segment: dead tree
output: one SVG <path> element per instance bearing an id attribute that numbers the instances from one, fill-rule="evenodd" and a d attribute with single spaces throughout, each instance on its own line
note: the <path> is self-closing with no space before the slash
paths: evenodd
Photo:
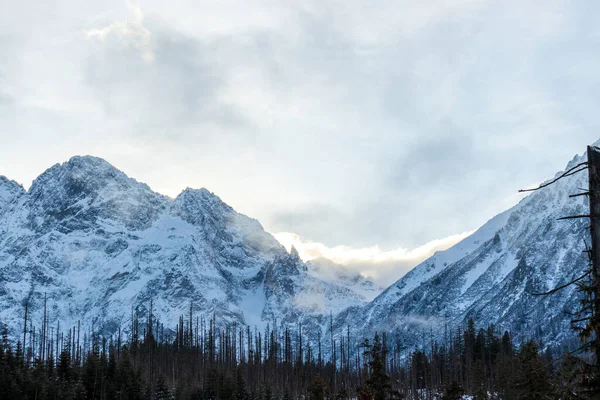
<path id="1" fill-rule="evenodd" d="M 593 363 L 586 364 L 583 371 L 585 392 L 596 393 L 600 388 L 600 148 L 593 146 L 587 146 L 587 162 L 580 163 L 569 169 L 556 178 L 533 189 L 520 190 L 520 192 L 536 191 L 549 186 L 566 177 L 570 176 L 587 169 L 589 174 L 589 186 L 588 191 L 570 195 L 569 197 L 589 196 L 589 214 L 565 216 L 558 219 L 561 220 L 586 218 L 591 221 L 589 226 L 591 241 L 590 247 L 585 250 L 589 257 L 589 267 L 582 275 L 567 283 L 544 293 L 533 293 L 537 295 L 549 295 L 575 284 L 582 295 L 581 307 L 570 322 L 579 333 L 579 338 L 585 344 L 577 350 L 591 352 L 594 357 Z"/>
<path id="2" fill-rule="evenodd" d="M 590 309 L 587 322 L 582 331 L 583 338 L 589 341 L 591 349 L 595 355 L 594 386 L 600 386 L 599 378 L 600 370 L 600 148 L 588 145 L 589 189 L 590 221 L 591 245 L 590 251 L 591 267 L 589 283 L 583 286 L 588 304 L 584 303 L 584 307 L 589 306 Z"/>

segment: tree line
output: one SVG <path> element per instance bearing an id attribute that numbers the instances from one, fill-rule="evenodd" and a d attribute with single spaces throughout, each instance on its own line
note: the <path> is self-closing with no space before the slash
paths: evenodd
<path id="1" fill-rule="evenodd" d="M 304 336 L 301 325 L 294 327 L 266 327 L 262 330 L 243 325 L 218 323 L 214 316 L 207 320 L 199 316 L 181 316 L 176 327 L 168 329 L 154 319 L 151 307 L 143 323 L 134 315 L 126 341 L 122 339 L 120 328 L 116 335 L 105 337 L 92 331 L 81 333 L 81 323 L 62 332 L 59 324 L 49 328 L 45 311 L 41 329 L 35 329 L 25 321 L 22 338 L 10 338 L 5 329 L 0 346 L 0 399 L 62 399 L 233 399 L 237 400 L 348 399 L 370 400 L 403 399 L 450 400 L 469 395 L 474 399 L 592 399 L 600 397 L 588 384 L 594 379 L 586 370 L 582 358 L 559 349 L 553 351 L 532 339 L 516 346 L 509 332 L 500 332 L 493 326 L 478 329 L 472 319 L 463 327 L 446 330 L 442 340 L 434 340 L 433 334 L 419 346 L 408 349 L 397 335 L 375 334 L 373 338 L 353 338 L 349 328 L 335 335 L 331 327 L 330 340 L 326 345 L 320 338 L 313 343 Z"/>

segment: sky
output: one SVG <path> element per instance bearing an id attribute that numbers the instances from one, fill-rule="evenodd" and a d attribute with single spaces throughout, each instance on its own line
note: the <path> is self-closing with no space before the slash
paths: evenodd
<path id="1" fill-rule="evenodd" d="M 43 170 L 72 156 L 88 154 L 101 157 L 158 192 L 174 197 L 186 187 L 206 187 L 240 212 L 256 218 L 286 246 L 295 245 L 304 259 L 325 257 L 376 278 L 381 284 L 390 283 L 436 250 L 447 248 L 520 199 L 517 191 L 553 176 L 575 155 L 600 137 L 596 108 L 600 99 L 600 26 L 595 22 L 600 9 L 598 1 L 429 0 L 407 1 L 308 0 L 299 2 L 262 0 L 126 1 L 56 0 L 0 2 L 0 173 L 28 187 Z"/>

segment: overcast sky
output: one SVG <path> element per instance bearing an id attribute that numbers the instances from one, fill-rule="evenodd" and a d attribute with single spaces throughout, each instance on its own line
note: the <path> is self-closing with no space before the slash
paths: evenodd
<path id="1" fill-rule="evenodd" d="M 305 1 L 185 1 L 7 0 L 0 2 L 0 173 L 27 186 L 48 167 L 80 153 L 101 156 L 129 175 L 174 198 L 185 187 L 206 187 L 239 211 L 256 218 L 286 244 L 297 243 L 304 257 L 328 256 L 338 262 L 380 265 L 395 278 L 434 250 L 448 246 L 518 201 L 517 190 L 548 178 L 600 136 L 598 117 L 599 94 L 600 1 L 517 0 Z"/>

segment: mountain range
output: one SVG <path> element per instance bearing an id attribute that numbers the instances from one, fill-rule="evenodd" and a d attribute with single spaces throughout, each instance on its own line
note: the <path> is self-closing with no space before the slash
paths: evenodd
<path id="1" fill-rule="evenodd" d="M 154 317 L 168 328 L 176 326 L 180 315 L 188 315 L 191 307 L 194 315 L 214 316 L 224 323 L 237 323 L 260 327 L 266 324 L 305 322 L 315 324 L 331 313 L 337 313 L 351 305 L 365 304 L 379 290 L 374 284 L 360 276 L 339 276 L 335 279 L 321 279 L 315 267 L 302 262 L 294 249 L 289 253 L 255 220 L 238 213 L 206 189 L 186 189 L 174 199 L 153 192 L 148 186 L 129 177 L 102 159 L 85 156 L 52 167 L 36 178 L 28 191 L 4 177 L 0 181 L 0 321 L 14 331 L 21 329 L 26 302 L 33 321 L 41 321 L 45 297 L 49 321 L 60 321 L 65 326 L 71 326 L 80 320 L 93 324 L 95 330 L 103 334 L 112 334 L 121 326 L 126 332 L 134 315 L 145 320 L 152 299 Z"/>
<path id="2" fill-rule="evenodd" d="M 367 336 L 373 330 L 392 332 L 409 344 L 419 343 L 433 331 L 439 336 L 472 318 L 479 327 L 486 327 L 492 324 L 501 332 L 508 329 L 517 340 L 534 338 L 544 343 L 558 346 L 574 340 L 575 335 L 570 325 L 571 314 L 579 308 L 580 294 L 574 284 L 551 295 L 541 295 L 582 275 L 588 264 L 584 251 L 589 240 L 588 221 L 584 219 L 558 220 L 562 217 L 588 214 L 587 197 L 568 197 L 586 190 L 588 183 L 588 171 L 583 171 L 530 194 L 513 207 L 494 217 L 471 235 L 447 250 L 438 252 L 417 266 L 388 288 L 371 302 L 363 306 L 350 308 L 339 314 L 336 326 L 352 324 L 359 335 Z M 586 160 L 586 154 L 574 157 L 567 165 L 566 170 Z"/>
<path id="3" fill-rule="evenodd" d="M 173 199 L 157 193 L 99 158 L 75 156 L 65 163 L 54 165 L 37 178 L 28 189 L 0 175 L 0 323 L 16 334 L 23 329 L 24 308 L 27 303 L 31 325 L 40 325 L 46 300 L 49 321 L 69 327 L 81 321 L 103 335 L 112 335 L 120 328 L 127 333 L 135 316 L 144 321 L 152 301 L 152 314 L 167 328 L 176 326 L 180 315 L 213 316 L 222 323 L 238 323 L 258 327 L 302 324 L 311 337 L 326 336 L 331 323 L 337 336 L 351 330 L 355 337 L 369 337 L 376 331 L 387 331 L 406 344 L 417 344 L 430 335 L 439 335 L 473 318 L 480 327 L 491 324 L 520 338 L 531 337 L 558 345 L 573 338 L 568 314 L 577 308 L 579 295 L 573 286 L 549 296 L 535 295 L 567 282 L 581 274 L 587 263 L 585 254 L 586 220 L 558 221 L 559 217 L 586 213 L 586 198 L 568 198 L 587 186 L 587 172 L 581 172 L 527 196 L 515 206 L 491 219 L 481 228 L 448 250 L 438 252 L 384 290 L 360 275 L 327 273 L 317 264 L 303 262 L 294 248 L 288 253 L 256 220 L 238 213 L 207 189 L 186 189 Z M 582 161 L 586 155 L 575 157 L 566 168 Z"/>

